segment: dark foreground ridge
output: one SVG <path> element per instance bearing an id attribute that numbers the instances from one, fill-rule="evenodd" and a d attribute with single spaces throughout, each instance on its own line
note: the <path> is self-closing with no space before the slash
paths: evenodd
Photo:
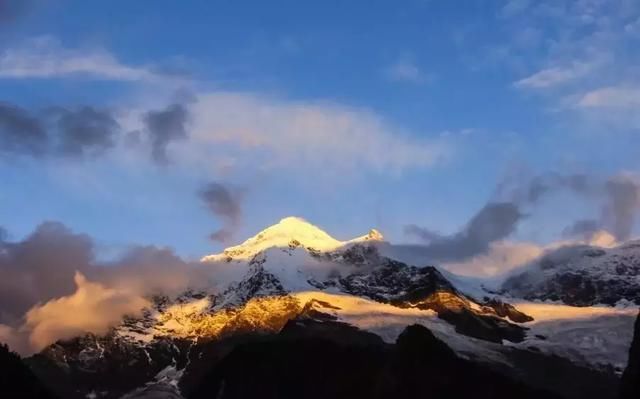
<path id="1" fill-rule="evenodd" d="M 10 351 L 6 345 L 0 344 L 0 398 L 46 399 L 53 399 L 55 398 L 43 385 L 38 379 L 24 363 L 18 355 Z"/>
<path id="2" fill-rule="evenodd" d="M 322 323 L 297 321 L 288 324 L 283 331 L 272 339 L 241 344 L 203 376 L 200 384 L 188 395 L 189 399 L 284 398 L 415 398 L 419 397 L 440 398 L 556 398 L 555 394 L 533 388 L 480 365 L 460 358 L 444 343 L 438 339 L 425 327 L 418 325 L 408 326 L 393 345 L 385 344 L 375 335 L 355 329 L 345 332 L 340 323 Z M 322 334 L 310 334 L 309 329 L 323 328 Z"/>
<path id="3" fill-rule="evenodd" d="M 621 392 L 620 399 L 635 399 L 640 398 L 640 313 L 636 319 L 634 336 L 630 350 L 629 355 L 628 365 L 623 375 L 621 383 Z"/>

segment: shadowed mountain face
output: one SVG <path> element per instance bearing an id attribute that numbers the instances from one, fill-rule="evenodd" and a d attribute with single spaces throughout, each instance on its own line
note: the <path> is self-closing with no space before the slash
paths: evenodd
<path id="1" fill-rule="evenodd" d="M 621 383 L 621 392 L 620 399 L 633 399 L 640 398 L 640 314 L 639 314 L 635 324 L 635 329 L 634 338 L 630 349 L 628 365 L 623 375 Z"/>
<path id="2" fill-rule="evenodd" d="M 54 395 L 50 393 L 26 365 L 22 361 L 18 355 L 9 351 L 5 345 L 0 345 L 0 398 L 7 398 L 42 399 L 55 399 Z"/>
<path id="3" fill-rule="evenodd" d="M 640 304 L 640 286 L 637 282 L 637 277 L 640 272 L 640 241 L 631 241 L 613 248 L 606 248 L 584 245 L 561 247 L 546 254 L 536 261 L 525 270 L 508 278 L 503 284 L 502 289 L 514 296 L 532 300 L 546 300 L 559 301 L 576 306 L 588 306 L 596 304 L 614 305 L 619 301 L 624 300 Z"/>
<path id="4" fill-rule="evenodd" d="M 424 327 L 417 325 L 409 326 L 399 337 L 395 345 L 383 344 L 374 334 L 353 330 L 339 323 L 314 325 L 297 323 L 289 323 L 280 334 L 272 339 L 240 345 L 205 375 L 200 383 L 188 397 L 192 399 L 219 398 L 225 399 L 242 398 L 364 398 L 415 397 L 446 398 L 463 397 L 486 398 L 555 398 L 554 394 L 534 389 L 491 370 L 460 358 L 445 344 Z M 322 334 L 309 332 L 316 328 L 322 328 Z"/>

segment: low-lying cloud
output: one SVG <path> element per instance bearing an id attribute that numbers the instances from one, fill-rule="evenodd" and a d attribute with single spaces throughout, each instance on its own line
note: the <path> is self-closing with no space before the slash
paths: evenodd
<path id="1" fill-rule="evenodd" d="M 40 350 L 56 340 L 73 338 L 89 331 L 98 334 L 105 334 L 110 327 L 120 322 L 123 316 L 128 315 L 136 316 L 140 314 L 143 308 L 149 305 L 148 301 L 134 292 L 120 289 L 108 288 L 101 284 L 88 281 L 85 276 L 77 271 L 73 279 L 77 287 L 75 292 L 71 295 L 52 300 L 42 305 L 36 305 L 27 312 L 25 325 L 21 328 L 29 332 L 29 341 L 33 349 Z"/>
<path id="2" fill-rule="evenodd" d="M 484 265 L 491 261 L 502 265 L 501 269 L 509 268 L 520 261 L 511 261 L 535 255 L 536 251 L 529 247 L 520 247 L 506 248 L 504 243 L 517 229 L 520 222 L 534 213 L 534 208 L 544 203 L 543 199 L 560 191 L 570 192 L 578 201 L 595 201 L 600 204 L 600 216 L 576 220 L 570 224 L 561 232 L 566 239 L 579 239 L 584 242 L 591 242 L 602 237 L 602 231 L 612 232 L 612 240 L 619 242 L 630 239 L 637 214 L 640 210 L 640 182 L 631 175 L 618 175 L 605 178 L 584 174 L 569 174 L 551 173 L 527 178 L 519 174 L 510 176 L 498 185 L 494 197 L 502 200 L 493 199 L 477 212 L 459 232 L 449 235 L 442 235 L 430 229 L 414 225 L 405 226 L 405 234 L 419 239 L 423 244 L 398 246 L 398 250 L 408 250 L 415 259 L 420 259 L 422 263 L 427 262 L 452 264 L 458 272 L 466 265 L 473 269 L 488 269 Z"/>
<path id="3" fill-rule="evenodd" d="M 109 262 L 98 262 L 95 258 L 95 245 L 90 237 L 72 232 L 62 224 L 54 222 L 45 222 L 23 240 L 15 242 L 0 241 L 0 273 L 3 277 L 0 281 L 0 340 L 12 343 L 16 350 L 31 352 L 56 341 L 86 332 L 102 333 L 119 322 L 124 314 L 137 314 L 147 303 L 147 298 L 156 294 L 177 295 L 188 289 L 215 289 L 216 265 L 187 262 L 174 254 L 170 249 L 149 246 L 131 248 L 118 258 Z"/>

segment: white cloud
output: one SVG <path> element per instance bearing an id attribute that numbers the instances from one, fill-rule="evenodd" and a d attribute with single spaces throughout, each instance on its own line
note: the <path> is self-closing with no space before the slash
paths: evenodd
<path id="1" fill-rule="evenodd" d="M 640 107 L 640 88 L 612 87 L 605 87 L 588 92 L 580 97 L 577 101 L 576 106 L 582 108 L 635 108 Z"/>
<path id="2" fill-rule="evenodd" d="M 429 79 L 429 76 L 424 73 L 413 61 L 406 59 L 401 59 L 396 62 L 384 70 L 386 77 L 393 81 L 420 84 L 426 83 Z"/>
<path id="3" fill-rule="evenodd" d="M 544 251 L 543 247 L 535 244 L 503 241 L 490 244 L 489 252 L 461 262 L 448 263 L 443 265 L 446 270 L 460 275 L 480 277 L 490 277 L 503 274 L 515 269 L 533 260 L 541 255 Z"/>
<path id="4" fill-rule="evenodd" d="M 45 36 L 30 40 L 17 47 L 6 49 L 0 56 L 0 78 L 50 78 L 70 76 L 82 76 L 100 79 L 122 81 L 151 81 L 170 80 L 173 78 L 156 73 L 148 67 L 130 66 L 122 63 L 117 58 L 107 51 L 102 49 L 71 49 L 63 47 L 58 41 L 50 37 Z"/>
<path id="5" fill-rule="evenodd" d="M 447 156 L 449 151 L 442 138 L 431 140 L 417 137 L 385 121 L 373 112 L 333 103 L 293 101 L 247 93 L 216 92 L 201 94 L 190 108 L 190 139 L 173 145 L 170 156 L 178 162 L 194 164 L 199 168 L 210 166 L 209 171 L 220 157 L 230 160 L 234 167 L 248 166 L 254 170 L 263 169 L 282 168 L 292 173 L 313 171 L 316 175 L 324 174 L 337 175 L 372 171 L 393 174 L 409 169 L 430 167 Z"/>
<path id="6" fill-rule="evenodd" d="M 592 63 L 574 62 L 572 65 L 563 67 L 557 66 L 544 69 L 539 71 L 528 77 L 522 79 L 514 83 L 515 86 L 519 88 L 535 89 L 552 88 L 586 76 L 594 70 L 594 66 Z"/>

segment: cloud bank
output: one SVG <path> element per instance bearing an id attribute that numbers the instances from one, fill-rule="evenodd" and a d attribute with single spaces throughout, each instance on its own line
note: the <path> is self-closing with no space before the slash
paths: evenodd
<path id="1" fill-rule="evenodd" d="M 36 350 L 42 349 L 56 340 L 72 338 L 88 332 L 103 334 L 107 332 L 110 327 L 120 322 L 124 315 L 139 316 L 143 308 L 149 305 L 148 301 L 134 293 L 105 287 L 98 283 L 89 282 L 81 273 L 77 272 L 73 278 L 78 289 L 71 295 L 52 300 L 42 305 L 38 305 L 29 310 L 26 315 L 26 322 L 22 329 L 30 332 L 29 339 L 32 348 Z"/>
<path id="2" fill-rule="evenodd" d="M 423 264 L 433 263 L 442 264 L 458 273 L 488 275 L 504 272 L 540 255 L 544 248 L 534 244 L 509 242 L 509 238 L 517 229 L 519 223 L 534 212 L 536 206 L 540 206 L 545 198 L 561 191 L 570 192 L 578 201 L 597 201 L 601 210 L 599 217 L 573 221 L 561 232 L 567 243 L 584 242 L 607 246 L 630 239 L 640 206 L 640 181 L 633 176 L 623 174 L 604 178 L 585 174 L 572 174 L 550 173 L 529 178 L 517 173 L 508 177 L 497 186 L 495 196 L 473 216 L 459 232 L 448 235 L 442 235 L 430 229 L 414 225 L 405 226 L 405 233 L 420 240 L 421 244 L 407 245 L 396 245 L 392 253 L 410 256 L 412 262 Z"/>
<path id="3" fill-rule="evenodd" d="M 23 240 L 15 242 L 0 241 L 0 273 L 3 277 L 0 281 L 0 340 L 12 343 L 16 350 L 28 353 L 61 339 L 87 332 L 102 333 L 115 324 L 126 314 L 137 314 L 147 303 L 147 298 L 156 294 L 177 295 L 188 289 L 215 289 L 216 265 L 211 263 L 204 267 L 200 264 L 185 261 L 166 248 L 146 247 L 133 247 L 111 262 L 97 262 L 94 255 L 95 245 L 89 236 L 74 233 L 60 223 L 46 222 L 41 225 L 30 235 Z"/>

